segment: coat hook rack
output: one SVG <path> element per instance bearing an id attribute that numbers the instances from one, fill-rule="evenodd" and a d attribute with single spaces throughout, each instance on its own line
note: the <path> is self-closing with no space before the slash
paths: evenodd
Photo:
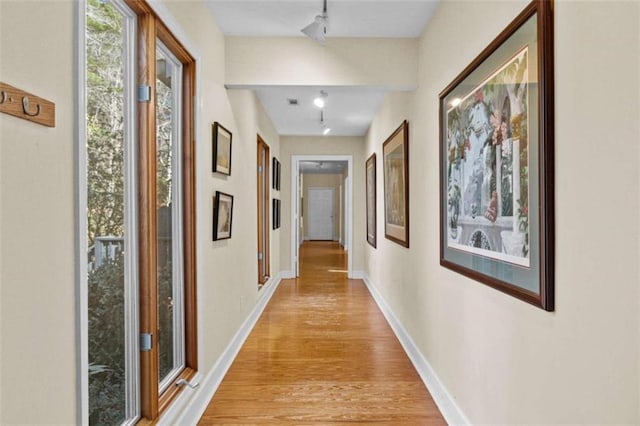
<path id="1" fill-rule="evenodd" d="M 4 113 L 36 123 L 49 127 L 55 127 L 55 104 L 52 102 L 14 87 L 0 81 L 0 112 Z"/>

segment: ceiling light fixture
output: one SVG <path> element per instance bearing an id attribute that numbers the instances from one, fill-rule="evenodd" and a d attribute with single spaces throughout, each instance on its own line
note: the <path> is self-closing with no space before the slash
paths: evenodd
<path id="1" fill-rule="evenodd" d="M 323 133 L 325 136 L 331 131 L 331 128 L 327 127 L 324 121 L 324 112 L 325 111 L 321 110 L 320 122 L 321 128 L 324 128 Z"/>
<path id="2" fill-rule="evenodd" d="M 324 0 L 323 7 L 323 12 L 321 15 L 317 15 L 312 23 L 303 28 L 301 32 L 315 41 L 323 45 L 325 44 L 328 24 L 327 4 L 327 0 Z"/>
<path id="3" fill-rule="evenodd" d="M 320 95 L 313 100 L 314 104 L 315 105 L 319 108 L 321 108 L 321 109 L 325 107 L 328 95 L 329 94 L 321 90 Z"/>

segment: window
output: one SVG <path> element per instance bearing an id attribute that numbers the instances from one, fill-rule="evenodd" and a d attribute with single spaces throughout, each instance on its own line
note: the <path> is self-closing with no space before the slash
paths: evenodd
<path id="1" fill-rule="evenodd" d="M 85 272 L 83 281 L 87 322 L 84 364 L 86 381 L 83 394 L 88 407 L 84 421 L 93 424 L 111 424 L 132 423 L 141 418 L 155 420 L 181 389 L 175 382 L 193 377 L 197 369 L 195 273 L 195 198 L 193 110 L 195 61 L 144 2 L 131 0 L 87 0 L 85 11 L 85 135 L 81 144 L 81 188 L 86 194 L 83 240 L 86 244 Z"/>

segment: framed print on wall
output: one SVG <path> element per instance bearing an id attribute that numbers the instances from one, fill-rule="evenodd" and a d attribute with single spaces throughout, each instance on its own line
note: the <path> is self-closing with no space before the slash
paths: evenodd
<path id="1" fill-rule="evenodd" d="M 535 0 L 440 94 L 440 264 L 446 267 L 548 311 L 554 310 L 554 153 L 553 29 L 551 1 Z"/>
<path id="2" fill-rule="evenodd" d="M 281 166 L 279 160 L 275 157 L 273 157 L 272 162 L 272 188 L 276 190 L 280 190 L 280 178 Z"/>
<path id="3" fill-rule="evenodd" d="M 377 236 L 376 221 L 376 154 L 374 153 L 366 160 L 366 197 L 367 241 L 372 247 L 376 248 L 377 243 L 376 240 Z"/>
<path id="4" fill-rule="evenodd" d="M 213 222 L 213 240 L 216 241 L 231 238 L 232 221 L 233 213 L 233 196 L 219 191 L 217 191 L 214 197 Z"/>
<path id="5" fill-rule="evenodd" d="M 226 175 L 230 175 L 231 173 L 232 133 L 217 122 L 215 122 L 212 127 L 212 171 Z"/>
<path id="6" fill-rule="evenodd" d="M 275 230 L 280 228 L 281 206 L 281 201 L 278 199 L 273 199 L 272 202 L 273 217 L 272 220 L 272 229 Z"/>
<path id="7" fill-rule="evenodd" d="M 409 155 L 408 148 L 409 132 L 408 123 L 406 119 L 383 144 L 384 197 L 385 205 L 385 237 L 405 247 L 409 248 L 409 176 L 408 163 Z"/>

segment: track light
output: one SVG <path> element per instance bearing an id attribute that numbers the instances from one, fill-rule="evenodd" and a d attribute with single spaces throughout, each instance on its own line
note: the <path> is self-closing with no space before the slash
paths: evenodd
<path id="1" fill-rule="evenodd" d="M 328 24 L 328 20 L 327 7 L 326 0 L 324 0 L 323 7 L 323 12 L 321 15 L 317 15 L 312 23 L 303 28 L 301 32 L 315 41 L 319 43 L 324 45 L 327 31 Z"/>
<path id="2" fill-rule="evenodd" d="M 328 95 L 325 91 L 321 91 L 319 96 L 314 99 L 313 101 L 316 106 L 321 109 L 325 107 Z"/>

